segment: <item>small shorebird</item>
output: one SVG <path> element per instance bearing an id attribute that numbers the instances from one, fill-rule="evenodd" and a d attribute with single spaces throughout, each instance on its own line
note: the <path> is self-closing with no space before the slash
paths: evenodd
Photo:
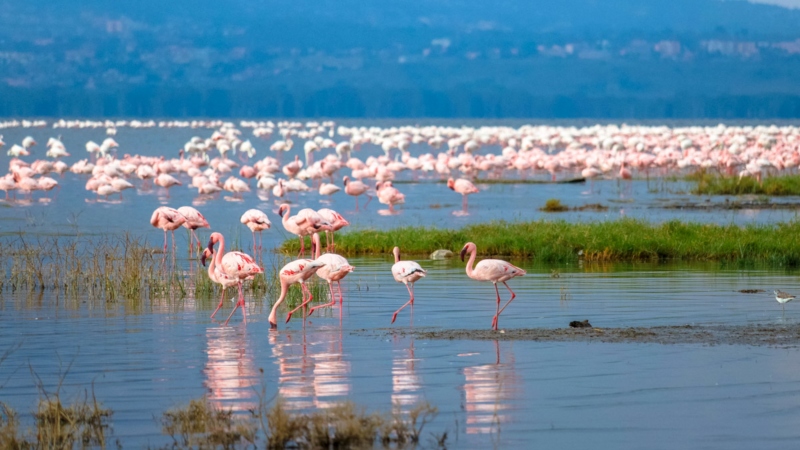
<path id="1" fill-rule="evenodd" d="M 785 303 L 789 302 L 796 298 L 796 296 L 780 290 L 774 290 L 775 297 L 777 301 L 781 304 L 782 308 L 783 311 Z"/>

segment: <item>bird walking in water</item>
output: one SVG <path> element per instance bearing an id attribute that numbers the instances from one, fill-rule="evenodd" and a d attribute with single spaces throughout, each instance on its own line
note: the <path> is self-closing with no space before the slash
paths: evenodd
<path id="1" fill-rule="evenodd" d="M 358 197 L 363 194 L 367 196 L 368 200 L 364 205 L 365 210 L 367 205 L 371 201 L 372 197 L 368 193 L 369 187 L 360 180 L 353 180 L 352 182 L 348 176 L 344 176 L 343 181 L 345 188 L 345 194 L 356 197 L 356 211 L 359 211 L 358 204 Z"/>
<path id="2" fill-rule="evenodd" d="M 455 180 L 453 178 L 449 178 L 447 182 L 447 186 L 452 190 L 462 195 L 462 211 L 466 212 L 468 208 L 468 195 L 480 192 L 479 191 L 478 188 L 471 182 L 469 180 L 462 178 Z"/>
<path id="3" fill-rule="evenodd" d="M 243 290 L 243 280 L 251 278 L 260 273 L 263 273 L 263 269 L 259 267 L 252 257 L 246 254 L 234 251 L 223 254 L 225 249 L 225 243 L 223 235 L 215 231 L 211 236 L 208 245 L 208 250 L 214 254 L 215 261 L 215 266 L 220 268 L 222 272 L 229 277 L 237 280 L 239 296 L 233 310 L 225 322 L 226 325 L 239 306 L 241 305 L 244 322 L 246 324 L 246 311 Z M 219 243 L 219 251 L 214 253 L 214 244 Z M 205 265 L 205 252 L 201 260 L 202 264 Z"/>
<path id="4" fill-rule="evenodd" d="M 306 208 L 302 210 L 294 216 L 290 217 L 291 211 L 289 203 L 280 204 L 279 213 L 282 219 L 282 224 L 287 231 L 298 236 L 301 243 L 301 248 L 298 256 L 302 256 L 305 251 L 305 242 L 304 238 L 322 229 L 326 229 L 329 225 L 316 211 Z"/>
<path id="5" fill-rule="evenodd" d="M 414 295 L 414 291 L 413 287 L 415 282 L 426 276 L 427 272 L 415 261 L 400 261 L 400 251 L 399 247 L 394 247 L 393 252 L 395 262 L 392 268 L 392 275 L 396 281 L 405 284 L 411 298 L 393 314 L 391 323 L 394 323 L 399 312 L 404 308 L 410 304 L 413 310 Z"/>
<path id="6" fill-rule="evenodd" d="M 349 273 L 356 269 L 343 257 L 334 253 L 327 253 L 320 255 L 321 249 L 319 234 L 315 233 L 312 237 L 312 247 L 316 249 L 314 255 L 315 261 L 325 264 L 316 271 L 316 275 L 328 283 L 331 297 L 331 302 L 324 304 L 315 306 L 309 309 L 308 315 L 310 316 L 316 309 L 335 305 L 336 301 L 333 286 L 333 282 L 337 282 L 340 306 L 343 301 L 343 299 L 340 281 Z"/>
<path id="7" fill-rule="evenodd" d="M 782 305 L 782 311 L 786 312 L 785 311 L 785 304 L 791 301 L 797 297 L 781 290 L 774 290 L 775 297 L 777 301 Z"/>
<path id="8" fill-rule="evenodd" d="M 186 221 L 186 219 L 178 210 L 168 207 L 163 206 L 156 209 L 151 216 L 150 222 L 152 226 L 162 229 L 164 232 L 164 246 L 163 248 L 165 255 L 167 250 L 167 230 L 172 232 L 173 253 L 175 250 L 176 244 L 175 246 L 174 230 L 182 226 Z"/>
<path id="9" fill-rule="evenodd" d="M 301 308 L 305 308 L 308 303 L 314 298 L 304 282 L 314 275 L 325 263 L 307 259 L 299 259 L 289 263 L 282 267 L 279 273 L 279 277 L 281 285 L 281 291 L 280 296 L 273 306 L 268 319 L 270 324 L 271 328 L 277 328 L 277 309 L 285 300 L 290 286 L 295 283 L 299 284 L 302 292 L 302 298 L 301 305 L 288 313 L 286 323 L 290 320 L 294 312 Z"/>
<path id="10" fill-rule="evenodd" d="M 210 263 L 208 269 L 208 276 L 211 281 L 222 286 L 222 291 L 220 301 L 217 307 L 210 317 L 212 320 L 223 304 L 226 290 L 230 287 L 237 286 L 240 280 L 229 276 L 218 267 L 215 265 L 214 251 L 207 248 L 202 251 L 203 253 L 201 259 L 203 263 L 210 258 Z"/>
<path id="11" fill-rule="evenodd" d="M 195 242 L 191 240 L 192 236 L 196 241 L 198 245 L 198 249 L 202 249 L 202 245 L 195 232 L 196 229 L 201 228 L 210 228 L 209 224 L 203 215 L 195 208 L 188 206 L 182 206 L 176 210 L 183 215 L 186 220 L 183 224 L 183 227 L 189 229 L 191 234 L 190 239 L 190 253 L 191 253 L 192 242 Z"/>
<path id="12" fill-rule="evenodd" d="M 329 224 L 330 229 L 325 229 L 327 249 L 329 251 L 335 251 L 334 233 L 344 227 L 349 226 L 349 222 L 342 215 L 335 211 L 324 207 L 316 212 Z"/>
<path id="13" fill-rule="evenodd" d="M 256 243 L 255 232 L 259 231 L 260 242 L 258 246 L 259 251 L 263 248 L 263 240 L 262 231 L 265 230 L 270 229 L 271 223 L 266 214 L 258 209 L 249 209 L 241 217 L 240 222 L 245 225 L 251 230 L 253 241 L 253 246 L 254 254 L 259 254 L 256 250 Z"/>
<path id="14" fill-rule="evenodd" d="M 476 244 L 469 242 L 463 246 L 460 255 L 463 262 L 467 252 L 471 254 L 466 266 L 466 273 L 470 278 L 480 281 L 491 281 L 494 285 L 496 291 L 497 299 L 496 313 L 493 319 L 492 326 L 493 330 L 497 330 L 498 326 L 499 316 L 508 305 L 517 296 L 505 282 L 511 278 L 525 275 L 526 271 L 502 260 L 492 259 L 485 259 L 479 262 L 473 267 L 476 256 Z M 500 281 L 508 290 L 511 294 L 510 300 L 500 309 L 501 301 L 497 284 Z"/>

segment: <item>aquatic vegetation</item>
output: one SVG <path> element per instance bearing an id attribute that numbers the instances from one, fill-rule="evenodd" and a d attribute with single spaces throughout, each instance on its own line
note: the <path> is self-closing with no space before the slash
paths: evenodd
<path id="1" fill-rule="evenodd" d="M 235 417 L 232 410 L 218 409 L 204 399 L 194 399 L 185 407 L 171 409 L 162 415 L 163 432 L 172 437 L 174 448 L 236 448 L 237 444 L 244 443 L 255 444 L 258 427 L 254 421 Z"/>
<path id="2" fill-rule="evenodd" d="M 692 193 L 700 195 L 744 195 L 749 194 L 775 196 L 785 196 L 800 195 L 800 175 L 766 176 L 761 184 L 754 177 L 746 176 L 741 178 L 734 176 L 713 175 L 704 171 L 700 171 L 687 179 L 698 182 Z"/>
<path id="3" fill-rule="evenodd" d="M 570 208 L 564 205 L 557 199 L 548 199 L 543 207 L 539 209 L 542 211 L 549 212 L 559 212 L 568 211 Z"/>
<path id="4" fill-rule="evenodd" d="M 774 224 L 755 224 L 744 226 L 691 223 L 674 220 L 659 224 L 632 219 L 583 223 L 569 223 L 564 221 L 495 222 L 465 226 L 460 229 L 443 229 L 428 227 L 402 227 L 389 230 L 364 230 L 352 231 L 337 237 L 337 252 L 346 255 L 389 255 L 394 246 L 400 246 L 405 254 L 426 255 L 436 249 L 443 248 L 458 251 L 468 240 L 476 243 L 482 256 L 500 255 L 518 258 L 534 258 L 543 263 L 570 263 L 580 261 L 719 261 L 746 264 L 756 263 L 792 267 L 800 265 L 800 221 Z M 297 252 L 297 243 L 291 240 L 283 243 L 281 250 L 285 252 Z"/>

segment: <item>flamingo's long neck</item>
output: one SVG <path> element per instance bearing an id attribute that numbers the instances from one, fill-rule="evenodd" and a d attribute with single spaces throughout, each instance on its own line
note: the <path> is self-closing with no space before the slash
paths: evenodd
<path id="1" fill-rule="evenodd" d="M 219 250 L 214 256 L 215 261 L 216 265 L 220 266 L 221 268 L 222 262 L 222 256 L 224 252 L 225 248 L 224 236 L 220 235 L 219 236 Z"/>
<path id="2" fill-rule="evenodd" d="M 287 226 L 289 218 L 290 212 L 290 207 L 287 207 L 285 212 L 283 216 L 282 217 L 282 223 L 283 225 L 286 230 L 290 230 L 289 229 Z"/>
<path id="3" fill-rule="evenodd" d="M 216 276 L 215 272 L 216 266 L 216 254 L 214 254 L 211 259 L 209 264 L 208 271 L 208 275 L 209 277 L 212 281 L 216 281 Z"/>
<path id="4" fill-rule="evenodd" d="M 320 238 L 318 233 L 314 233 L 312 237 L 312 246 L 315 248 L 314 253 L 314 258 L 316 259 L 320 258 L 321 250 L 321 243 Z"/>
<path id="5" fill-rule="evenodd" d="M 280 304 L 285 300 L 287 293 L 289 285 L 281 281 L 281 292 L 278 300 L 274 304 L 268 319 L 270 323 L 274 324 L 278 322 L 276 320 L 277 316 L 277 310 Z"/>
<path id="6" fill-rule="evenodd" d="M 473 266 L 476 256 L 476 248 L 475 250 L 474 248 L 470 250 L 470 257 L 467 263 L 466 267 L 466 271 L 467 275 L 471 278 L 473 278 Z"/>
<path id="7" fill-rule="evenodd" d="M 398 252 L 394 252 L 395 263 L 396 263 L 400 262 L 400 258 L 399 251 Z"/>

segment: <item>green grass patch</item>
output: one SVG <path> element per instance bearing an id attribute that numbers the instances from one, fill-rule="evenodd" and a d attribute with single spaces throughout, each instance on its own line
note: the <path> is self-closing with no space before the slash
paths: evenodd
<path id="1" fill-rule="evenodd" d="M 749 194 L 775 196 L 783 196 L 800 195 L 800 175 L 789 175 L 773 177 L 765 177 L 761 184 L 753 177 L 723 176 L 710 174 L 706 172 L 699 172 L 688 178 L 697 182 L 697 186 L 691 192 L 700 195 L 745 195 Z"/>
<path id="2" fill-rule="evenodd" d="M 719 261 L 743 264 L 765 264 L 792 267 L 800 265 L 800 222 L 747 226 L 688 223 L 674 220 L 659 225 L 636 219 L 623 219 L 614 221 L 583 223 L 570 223 L 563 221 L 498 222 L 470 225 L 457 230 L 426 227 L 403 227 L 390 230 L 359 230 L 336 236 L 336 252 L 346 255 L 389 255 L 394 246 L 399 246 L 404 254 L 427 255 L 438 249 L 449 249 L 457 253 L 467 241 L 475 242 L 481 256 L 497 255 L 518 258 L 533 258 L 542 263 L 571 263 L 582 259 L 592 261 Z M 296 254 L 299 245 L 296 239 L 282 243 L 281 251 Z"/>

